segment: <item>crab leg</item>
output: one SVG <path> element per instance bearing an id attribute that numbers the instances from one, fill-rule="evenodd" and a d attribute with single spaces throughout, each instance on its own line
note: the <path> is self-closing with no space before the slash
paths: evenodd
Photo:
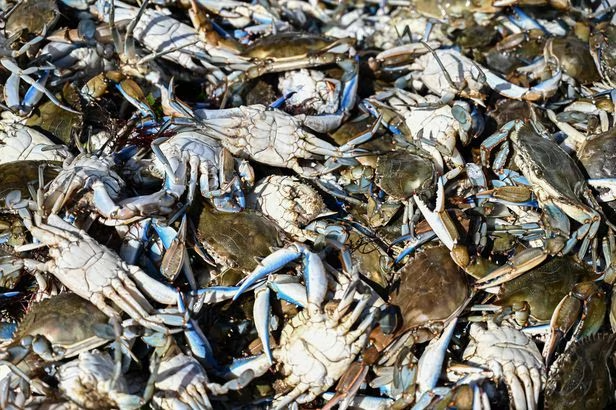
<path id="1" fill-rule="evenodd" d="M 602 326 L 607 308 L 605 292 L 594 282 L 583 282 L 575 285 L 570 293 L 564 297 L 556 308 L 550 320 L 550 330 L 542 354 L 547 365 L 551 362 L 553 354 L 558 344 L 581 317 L 580 322 L 574 333 L 574 338 L 580 338 L 597 333 Z"/>
<path id="2" fill-rule="evenodd" d="M 504 80 L 495 74 L 488 70 L 484 70 L 485 75 L 488 86 L 500 94 L 506 97 L 519 100 L 535 101 L 549 98 L 555 94 L 561 81 L 562 76 L 562 72 L 559 68 L 554 75 L 549 79 L 535 86 L 528 88 L 524 88 L 508 82 Z"/>

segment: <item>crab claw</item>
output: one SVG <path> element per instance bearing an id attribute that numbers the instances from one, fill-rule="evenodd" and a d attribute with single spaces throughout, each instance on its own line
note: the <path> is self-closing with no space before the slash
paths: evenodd
<path id="1" fill-rule="evenodd" d="M 236 294 L 232 299 L 235 300 L 256 282 L 281 269 L 288 264 L 302 257 L 303 259 L 304 270 L 303 275 L 306 283 L 308 303 L 316 306 L 320 306 L 325 297 L 327 289 L 327 280 L 325 270 L 323 263 L 318 255 L 312 252 L 303 244 L 297 243 L 285 248 L 279 249 L 262 260 L 258 267 L 248 276 L 240 286 Z"/>
<path id="2" fill-rule="evenodd" d="M 298 283 L 293 276 L 286 275 L 277 275 L 255 290 L 255 302 L 253 308 L 253 313 L 256 330 L 262 343 L 263 349 L 271 364 L 273 359 L 269 334 L 271 312 L 270 303 L 270 295 L 272 290 L 276 293 L 279 298 L 304 308 L 307 304 L 305 287 Z"/>
<path id="3" fill-rule="evenodd" d="M 177 304 L 179 313 L 184 315 L 184 319 L 185 323 L 184 328 L 184 334 L 193 354 L 198 357 L 205 360 L 214 367 L 216 363 L 211 345 L 203 333 L 197 322 L 192 318 L 190 317 L 190 313 L 186 309 L 182 294 L 178 291 Z"/>
<path id="4" fill-rule="evenodd" d="M 457 318 L 454 318 L 444 329 L 440 337 L 431 341 L 426 348 L 418 363 L 417 378 L 418 389 L 416 394 L 417 400 L 426 392 L 434 389 L 440 376 L 442 367 L 449 343 L 453 335 L 455 327 L 457 323 Z"/>
<path id="5" fill-rule="evenodd" d="M 484 277 L 476 281 L 476 289 L 485 289 L 490 287 L 499 285 L 514 279 L 540 264 L 547 259 L 548 253 L 541 248 L 528 248 L 514 256 L 504 265 L 495 270 Z"/>
<path id="6" fill-rule="evenodd" d="M 546 341 L 542 354 L 547 364 L 550 363 L 553 354 L 562 338 L 575 324 L 580 318 L 581 324 L 577 326 L 573 337 L 580 338 L 594 334 L 599 330 L 603 322 L 607 308 L 605 293 L 595 282 L 583 282 L 575 285 L 570 293 L 564 297 L 556 308 L 550 321 L 550 332 Z"/>
<path id="7" fill-rule="evenodd" d="M 464 269 L 470 264 L 470 258 L 468 254 L 468 250 L 462 245 L 458 244 L 459 236 L 456 227 L 450 217 L 445 208 L 444 180 L 440 176 L 437 186 L 437 197 L 434 211 L 430 210 L 425 202 L 415 193 L 414 200 L 422 214 L 434 232 L 443 243 L 451 252 L 451 256 L 458 266 Z"/>

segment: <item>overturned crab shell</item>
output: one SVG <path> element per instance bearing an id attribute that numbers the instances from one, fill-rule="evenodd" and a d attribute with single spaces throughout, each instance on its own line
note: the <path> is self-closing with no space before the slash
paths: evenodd
<path id="1" fill-rule="evenodd" d="M 248 199 L 249 206 L 258 210 L 273 220 L 286 232 L 292 235 L 299 240 L 304 240 L 303 228 L 316 218 L 330 214 L 319 193 L 309 185 L 292 176 L 270 175 L 256 185 L 254 190 Z"/>
<path id="2" fill-rule="evenodd" d="M 64 157 L 58 150 L 56 145 L 48 138 L 40 132 L 27 126 L 16 123 L 2 123 L 0 126 L 0 164 L 23 160 L 59 161 L 63 161 Z"/>
<path id="3" fill-rule="evenodd" d="M 496 378 L 503 378 L 507 384 L 514 409 L 535 409 L 539 400 L 539 396 L 545 382 L 545 368 L 541 354 L 533 341 L 521 331 L 507 326 L 500 327 L 492 322 L 488 322 L 488 328 L 484 329 L 481 325 L 473 324 L 470 329 L 470 341 L 463 354 L 463 359 L 467 361 L 472 365 L 477 365 L 491 370 Z"/>
<path id="4" fill-rule="evenodd" d="M 156 409 L 211 409 L 212 407 L 207 394 L 206 387 L 208 380 L 207 376 L 204 370 L 197 360 L 193 357 L 180 353 L 168 359 L 163 359 L 158 370 L 158 374 L 155 383 L 156 392 L 153 397 L 153 403 Z"/>
<path id="5" fill-rule="evenodd" d="M 340 81 L 325 77 L 325 74 L 319 71 L 302 69 L 298 71 L 287 72 L 279 84 L 279 89 L 283 95 L 293 94 L 285 101 L 285 106 L 291 110 L 306 113 L 327 114 L 334 113 L 338 108 L 338 100 L 341 90 Z"/>
<path id="6" fill-rule="evenodd" d="M 118 408 L 124 410 L 139 409 L 143 404 L 143 400 L 138 396 L 128 394 L 128 384 L 123 376 L 113 381 L 114 363 L 110 356 L 97 350 L 82 352 L 78 358 L 59 367 L 58 374 L 60 382 L 59 388 L 70 400 L 78 404 L 83 409 L 107 409 Z"/>

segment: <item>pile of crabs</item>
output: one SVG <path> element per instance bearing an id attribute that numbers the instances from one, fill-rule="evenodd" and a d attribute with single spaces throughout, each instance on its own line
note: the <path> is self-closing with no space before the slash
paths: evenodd
<path id="1" fill-rule="evenodd" d="M 110 0 L 0 0 L 0 408 L 6 409 L 429 408 L 606 408 L 615 404 L 616 326 L 616 7 L 613 1 L 571 0 L 366 0 L 362 1 Z"/>

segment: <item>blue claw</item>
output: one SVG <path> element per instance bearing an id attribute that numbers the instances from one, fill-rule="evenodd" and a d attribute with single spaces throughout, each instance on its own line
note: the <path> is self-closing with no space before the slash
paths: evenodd
<path id="1" fill-rule="evenodd" d="M 285 278 L 289 278 L 285 275 L 279 275 L 279 277 L 267 283 L 268 287 L 275 292 L 278 298 L 287 302 L 303 308 L 307 306 L 308 302 L 306 288 L 295 280 L 285 280 Z"/>
<path id="2" fill-rule="evenodd" d="M 345 73 L 342 78 L 343 90 L 339 109 L 337 114 L 347 114 L 354 107 L 357 93 L 359 69 L 359 56 L 356 56 L 354 61 L 343 62 L 338 64 L 350 65 L 350 67 L 342 67 L 345 69 Z"/>
<path id="3" fill-rule="evenodd" d="M 292 245 L 291 247 L 279 249 L 262 260 L 260 264 L 244 281 L 240 286 L 237 293 L 233 298 L 234 301 L 249 288 L 258 281 L 266 277 L 266 276 L 279 270 L 288 264 L 300 258 L 303 254 L 302 249 L 306 248 L 302 245 Z"/>
<path id="4" fill-rule="evenodd" d="M 400 253 L 396 258 L 394 262 L 396 264 L 400 263 L 404 258 L 416 250 L 420 246 L 429 241 L 436 238 L 436 234 L 432 231 L 427 231 L 417 236 L 412 240 L 410 242 Z"/>
<path id="5" fill-rule="evenodd" d="M 536 20 L 531 17 L 527 14 L 520 8 L 516 6 L 513 9 L 514 13 L 508 16 L 509 20 L 517 26 L 526 31 L 534 29 L 538 29 L 547 35 L 551 34 L 547 29 Z"/>
<path id="6" fill-rule="evenodd" d="M 214 357 L 212 347 L 195 320 L 190 317 L 190 313 L 187 311 L 182 294 L 178 291 L 178 302 L 177 302 L 179 313 L 184 314 L 185 320 L 184 333 L 189 346 L 190 346 L 192 352 L 195 356 L 204 360 L 213 367 L 219 367 Z"/>
<path id="7" fill-rule="evenodd" d="M 303 274 L 306 284 L 308 302 L 320 306 L 325 297 L 327 289 L 327 280 L 324 266 L 319 256 L 311 251 L 303 244 L 295 244 L 288 247 L 276 251 L 262 260 L 260 265 L 249 275 L 241 285 L 233 300 L 235 300 L 251 286 L 268 275 L 279 270 L 291 262 L 303 257 L 303 263 L 304 267 Z"/>
<path id="8" fill-rule="evenodd" d="M 270 297 L 271 291 L 275 292 L 278 298 L 301 307 L 307 306 L 308 302 L 306 295 L 306 288 L 299 283 L 295 277 L 288 275 L 275 275 L 272 279 L 264 283 L 258 287 L 255 293 L 255 302 L 253 308 L 253 316 L 256 329 L 263 346 L 264 351 L 270 361 L 273 362 L 269 333 L 271 312 L 270 305 Z"/>
<path id="9" fill-rule="evenodd" d="M 253 314 L 255 326 L 259 337 L 262 343 L 264 352 L 269 360 L 270 364 L 273 363 L 273 359 L 269 334 L 270 322 L 270 289 L 266 286 L 261 286 L 255 293 L 255 300 L 253 308 Z"/>
<path id="10" fill-rule="evenodd" d="M 169 226 L 165 226 L 161 225 L 155 221 L 152 225 L 157 234 L 161 240 L 165 249 L 169 249 L 178 234 L 173 228 Z"/>
<path id="11" fill-rule="evenodd" d="M 292 91 L 280 97 L 273 102 L 269 105 L 269 108 L 274 109 L 278 109 L 282 106 L 284 102 L 296 93 L 296 91 Z"/>

